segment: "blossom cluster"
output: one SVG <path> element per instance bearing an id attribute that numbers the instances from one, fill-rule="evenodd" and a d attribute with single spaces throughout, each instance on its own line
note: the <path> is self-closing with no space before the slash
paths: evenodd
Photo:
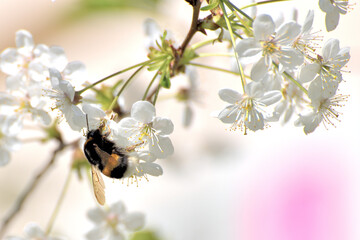
<path id="1" fill-rule="evenodd" d="M 245 86 L 243 95 L 232 89 L 223 89 L 219 91 L 220 98 L 230 104 L 216 115 L 224 123 L 231 124 L 231 129 L 242 128 L 246 134 L 246 129 L 256 131 L 264 128 L 268 122 L 278 121 L 281 117 L 284 122 L 288 122 L 294 113 L 298 113 L 298 118 L 295 122 L 295 126 L 303 126 L 306 134 L 313 132 L 321 123 L 334 124 L 332 119 L 336 119 L 339 115 L 335 108 L 342 105 L 346 97 L 337 93 L 338 87 L 342 80 L 343 69 L 350 58 L 349 47 L 341 48 L 338 39 L 330 39 L 324 43 L 320 54 L 318 50 L 320 38 L 312 29 L 314 15 L 313 11 L 309 11 L 303 26 L 294 21 L 286 22 L 277 27 L 271 16 L 264 14 L 256 16 L 252 24 L 253 31 L 249 36 L 239 40 L 235 49 L 240 62 L 249 72 L 249 79 L 242 79 Z"/>
<path id="2" fill-rule="evenodd" d="M 314 11 L 309 11 L 302 25 L 296 21 L 277 22 L 268 14 L 257 15 L 255 9 L 256 3 L 240 8 L 229 1 L 221 0 L 187 1 L 194 8 L 193 21 L 185 40 L 181 43 L 175 40 L 170 32 L 161 30 L 154 20 L 145 20 L 145 43 L 148 60 L 110 75 L 93 83 L 89 83 L 85 65 L 79 61 L 68 61 L 63 47 L 35 44 L 32 34 L 25 30 L 17 30 L 15 39 L 16 47 L 8 47 L 0 53 L 0 71 L 6 75 L 6 89 L 0 93 L 0 167 L 8 164 L 11 158 L 11 152 L 19 149 L 21 142 L 19 134 L 27 125 L 36 124 L 44 131 L 58 130 L 57 124 L 78 133 L 80 139 L 92 130 L 100 129 L 104 142 L 116 147 L 116 155 L 126 154 L 128 160 L 123 177 L 129 181 L 163 175 L 163 168 L 155 161 L 167 158 L 175 152 L 170 136 L 174 130 L 174 124 L 169 118 L 157 116 L 156 102 L 161 94 L 168 95 L 184 104 L 183 127 L 189 127 L 194 119 L 194 105 L 200 98 L 200 84 L 195 67 L 203 67 L 239 75 L 242 87 L 241 91 L 228 88 L 220 89 L 217 95 L 226 103 L 226 107 L 212 114 L 232 130 L 239 129 L 244 132 L 263 130 L 272 122 L 286 123 L 294 119 L 294 126 L 301 126 L 306 134 L 312 133 L 320 124 L 333 125 L 340 115 L 336 107 L 342 107 L 348 96 L 339 94 L 339 85 L 343 83 L 343 72 L 350 58 L 350 47 L 341 47 L 339 39 L 324 40 L 313 28 Z M 86 235 L 87 239 L 126 239 L 127 233 L 138 230 L 144 226 L 144 216 L 140 213 L 127 213 L 123 202 L 118 202 L 108 207 L 89 210 L 88 216 L 97 226 Z M 197 51 L 203 46 L 223 42 L 230 42 L 233 48 L 231 53 L 219 54 L 231 57 L 238 67 L 235 71 L 195 63 L 192 61 L 206 55 Z M 145 91 L 143 97 L 128 107 L 123 104 L 124 100 L 122 93 L 139 72 L 145 68 L 154 74 Z M 340 14 L 346 14 L 351 6 L 346 0 L 319 0 L 319 7 L 325 14 L 326 31 L 332 31 L 338 26 Z M 7 239 L 60 239 L 49 237 L 51 224 L 44 233 L 36 223 L 25 227 L 25 238 L 11 237 Z M 92 147 L 111 172 L 118 167 L 117 158 L 102 150 L 96 143 Z M 103 84 L 108 79 L 135 68 L 138 68 L 126 81 L 120 80 L 110 86 Z M 190 45 L 191 39 L 197 31 L 209 36 L 206 31 L 213 31 L 216 37 Z M 199 19 L 200 10 L 210 12 L 207 17 Z M 64 139 L 56 134 L 48 138 L 59 140 L 64 145 Z M 103 194 L 104 185 L 100 176 L 98 181 Z M 250 16 L 240 9 L 252 8 Z M 84 146 L 78 145 L 77 151 Z M 271 3 L 271 0 L 260 4 Z"/>
<path id="3" fill-rule="evenodd" d="M 10 158 L 10 151 L 16 149 L 20 142 L 16 137 L 22 128 L 27 116 L 31 116 L 33 120 L 46 126 L 51 124 L 57 117 L 64 118 L 73 131 L 91 130 L 97 128 L 105 121 L 111 133 L 109 137 L 117 142 L 120 147 L 126 148 L 135 145 L 135 151 L 131 152 L 130 165 L 129 169 L 126 173 L 126 177 L 140 177 L 148 175 L 158 176 L 162 174 L 162 168 L 153 162 L 158 158 L 165 158 L 173 153 L 173 147 L 169 135 L 173 130 L 173 125 L 170 119 L 155 117 L 155 107 L 148 101 L 139 101 L 134 104 L 131 111 L 131 117 L 122 119 L 119 123 L 107 116 L 101 106 L 92 104 L 96 100 L 93 95 L 85 93 L 81 94 L 74 89 L 81 87 L 87 76 L 84 64 L 78 61 L 68 62 L 63 49 L 57 46 L 49 47 L 43 44 L 35 45 L 32 35 L 27 30 L 21 30 L 16 33 L 16 48 L 7 48 L 0 54 L 0 70 L 6 74 L 6 91 L 0 93 L 1 112 L 7 113 L 0 115 L 1 137 L 0 145 L 1 165 L 8 163 Z M 51 113 L 56 109 L 58 113 L 56 116 Z M 88 125 L 90 129 L 86 129 Z"/>

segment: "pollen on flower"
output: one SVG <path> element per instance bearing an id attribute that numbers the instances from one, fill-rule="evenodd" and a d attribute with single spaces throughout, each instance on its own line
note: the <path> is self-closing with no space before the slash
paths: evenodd
<path id="1" fill-rule="evenodd" d="M 313 59 L 313 55 L 317 49 L 320 49 L 321 44 L 323 40 L 323 36 L 320 35 L 321 31 L 321 30 L 318 31 L 309 33 L 301 35 L 294 41 L 293 46 L 296 49 L 300 51 L 303 55 L 309 59 Z"/>
<path id="2" fill-rule="evenodd" d="M 339 122 L 341 121 L 337 118 L 343 113 L 338 112 L 335 108 L 339 107 L 343 107 L 345 105 L 344 102 L 346 102 L 349 96 L 350 95 L 345 95 L 339 94 L 329 98 L 322 101 L 321 100 L 318 110 L 319 112 L 322 116 L 324 121 L 323 122 L 326 129 L 327 129 L 326 124 L 329 124 L 335 127 L 336 127 L 332 120 L 334 119 Z"/>

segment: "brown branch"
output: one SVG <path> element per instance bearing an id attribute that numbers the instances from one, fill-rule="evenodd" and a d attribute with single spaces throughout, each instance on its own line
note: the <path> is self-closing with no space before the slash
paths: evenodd
<path id="1" fill-rule="evenodd" d="M 185 51 L 185 49 L 194 35 L 198 30 L 198 21 L 200 9 L 201 4 L 201 0 L 195 0 L 195 3 L 191 6 L 193 6 L 193 13 L 191 26 L 189 31 L 180 48 L 180 59 L 181 57 Z"/>
<path id="2" fill-rule="evenodd" d="M 64 144 L 61 140 L 58 147 L 58 148 L 54 151 L 51 158 L 48 162 L 38 173 L 32 180 L 20 195 L 17 199 L 15 203 L 12 208 L 4 218 L 2 221 L 0 229 L 0 239 L 3 239 L 3 235 L 5 234 L 7 228 L 16 215 L 17 215 L 22 208 L 26 200 L 34 190 L 39 183 L 42 178 L 45 174 L 49 170 L 56 160 L 57 154 L 69 146 L 74 146 L 78 141 L 68 144 Z"/>

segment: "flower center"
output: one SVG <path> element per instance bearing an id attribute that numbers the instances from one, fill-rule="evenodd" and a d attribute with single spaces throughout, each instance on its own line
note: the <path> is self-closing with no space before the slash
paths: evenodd
<path id="1" fill-rule="evenodd" d="M 263 49 L 263 55 L 271 55 L 279 51 L 280 50 L 280 46 L 274 41 L 274 37 L 271 36 L 269 40 L 265 41 L 261 41 L 260 43 Z"/>
<path id="2" fill-rule="evenodd" d="M 113 229 L 116 229 L 116 227 L 119 221 L 118 216 L 115 214 L 111 213 L 107 216 L 106 220 L 107 224 Z"/>

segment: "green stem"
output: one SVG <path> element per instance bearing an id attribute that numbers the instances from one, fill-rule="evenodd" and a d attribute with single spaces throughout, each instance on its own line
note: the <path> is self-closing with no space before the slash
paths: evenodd
<path id="1" fill-rule="evenodd" d="M 231 71 L 226 69 L 215 67 L 210 66 L 196 63 L 189 62 L 191 63 L 188 63 L 188 65 L 192 65 L 192 66 L 204 68 L 212 70 L 219 71 L 231 74 L 238 76 L 240 75 L 240 73 Z"/>
<path id="2" fill-rule="evenodd" d="M 71 170 L 70 170 L 66 179 L 66 181 L 61 193 L 61 194 L 56 204 L 56 206 L 52 214 L 52 215 L 48 224 L 45 233 L 47 237 L 50 233 L 53 226 L 55 220 L 57 216 L 63 201 L 67 191 L 69 187 L 72 174 Z"/>
<path id="3" fill-rule="evenodd" d="M 232 57 L 236 56 L 232 53 L 199 53 L 196 58 L 207 57 L 217 56 L 228 57 Z"/>
<path id="4" fill-rule="evenodd" d="M 224 16 L 226 23 L 228 29 L 231 37 L 232 45 L 237 63 L 237 64 L 239 68 L 241 82 L 244 93 L 245 91 L 245 87 L 246 83 L 245 82 L 245 78 L 242 66 L 239 61 L 237 52 L 236 51 L 235 46 L 235 42 L 234 35 L 230 22 L 224 5 L 223 0 L 220 0 L 220 5 L 224 14 Z"/>
<path id="5" fill-rule="evenodd" d="M 245 9 L 247 8 L 256 6 L 266 4 L 277 2 L 291 1 L 289 0 L 272 0 L 268 1 L 265 1 L 253 3 L 245 6 L 240 9 Z"/>
<path id="6" fill-rule="evenodd" d="M 81 95 L 82 93 L 91 88 L 92 88 L 97 85 L 115 76 L 123 73 L 137 67 L 142 66 L 148 65 L 148 64 L 160 59 L 161 59 L 165 58 L 162 55 L 162 57 L 151 59 L 137 64 L 124 69 L 114 73 L 102 79 L 101 79 L 94 83 L 86 87 L 79 91 L 77 91 L 77 94 Z"/>
<path id="7" fill-rule="evenodd" d="M 307 95 L 308 95 L 308 91 L 297 81 L 288 73 L 285 71 L 282 73 L 289 79 L 297 86 Z"/>
<path id="8" fill-rule="evenodd" d="M 116 95 L 109 108 L 109 110 L 112 110 L 115 105 L 116 104 L 119 97 L 126 87 L 136 75 L 141 70 L 146 66 L 144 65 L 140 67 L 129 77 L 129 78 L 124 84 L 119 91 L 117 95 Z"/>
<path id="9" fill-rule="evenodd" d="M 232 3 L 231 2 L 227 0 L 225 3 L 231 10 L 232 8 L 239 12 L 241 14 L 245 17 L 252 22 L 253 21 L 254 21 L 251 17 L 244 12 Z M 237 17 L 240 19 L 242 18 Z"/>
<path id="10" fill-rule="evenodd" d="M 153 102 L 154 107 L 155 106 L 158 96 L 161 86 L 160 84 L 159 84 L 155 93 L 154 99 Z"/>
<path id="11" fill-rule="evenodd" d="M 159 73 L 159 70 L 158 70 L 152 79 L 147 88 L 144 94 L 142 99 L 143 101 L 145 100 L 148 93 L 151 87 Z"/>
<path id="12" fill-rule="evenodd" d="M 191 48 L 195 50 L 196 49 L 200 48 L 209 44 L 214 44 L 217 40 L 218 42 L 218 38 L 213 38 L 215 39 L 211 39 L 199 42 L 196 43 L 191 45 Z"/>

